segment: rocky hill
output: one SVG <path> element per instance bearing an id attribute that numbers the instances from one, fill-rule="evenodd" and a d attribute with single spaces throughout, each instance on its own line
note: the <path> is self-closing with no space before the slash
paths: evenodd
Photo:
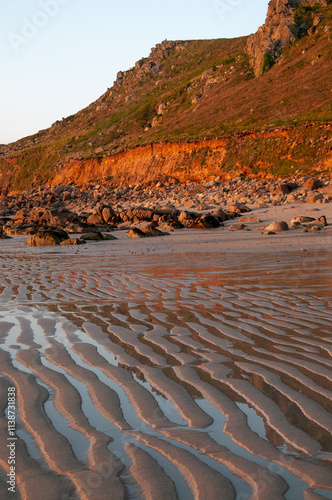
<path id="1" fill-rule="evenodd" d="M 316 32 L 317 26 L 325 19 L 320 15 L 322 7 L 326 7 L 330 2 L 327 0 L 271 0 L 269 4 L 265 24 L 259 28 L 256 34 L 250 36 L 247 42 L 246 51 L 248 54 L 256 76 L 259 76 L 270 69 L 272 65 L 278 61 L 282 55 L 282 51 L 297 40 L 308 35 L 312 35 Z"/>
<path id="2" fill-rule="evenodd" d="M 140 60 L 129 71 L 119 71 L 115 83 L 98 100 L 76 114 L 55 122 L 50 128 L 12 144 L 0 146 L 0 186 L 3 193 L 45 183 L 74 183 L 82 185 L 101 183 L 110 187 L 149 180 L 171 178 L 179 181 L 194 180 L 210 180 L 215 177 L 228 178 L 239 174 L 243 176 L 274 176 L 317 171 L 330 172 L 332 164 L 331 156 L 332 6 L 330 1 L 270 0 L 266 22 L 255 35 L 233 39 L 178 41 L 164 41 L 153 48 L 149 56 Z"/>

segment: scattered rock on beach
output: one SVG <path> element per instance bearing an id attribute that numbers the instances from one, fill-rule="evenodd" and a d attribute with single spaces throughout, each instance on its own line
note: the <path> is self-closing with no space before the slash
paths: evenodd
<path id="1" fill-rule="evenodd" d="M 272 223 L 269 226 L 265 227 L 265 231 L 267 231 L 280 232 L 289 230 L 289 227 L 287 223 L 283 221 L 276 221 Z"/>
<path id="2" fill-rule="evenodd" d="M 4 232 L 1 226 L 0 228 L 0 239 L 10 239 L 10 237 L 6 234 Z"/>
<path id="3" fill-rule="evenodd" d="M 300 224 L 313 222 L 315 219 L 315 218 L 304 216 L 298 216 L 291 220 L 291 224 L 298 223 Z"/>
<path id="4" fill-rule="evenodd" d="M 322 225 L 324 226 L 327 226 L 328 224 L 325 216 L 324 215 L 314 221 L 316 225 L 317 224 Z"/>
<path id="5" fill-rule="evenodd" d="M 204 215 L 193 221 L 188 224 L 188 228 L 193 229 L 210 229 L 219 227 L 221 225 L 219 219 L 216 217 L 212 215 L 208 214 L 209 215 Z"/>
<path id="6" fill-rule="evenodd" d="M 245 205 L 241 203 L 233 203 L 227 207 L 227 210 L 232 213 L 235 214 L 239 214 L 244 213 L 251 212 L 251 209 Z"/>
<path id="7" fill-rule="evenodd" d="M 103 220 L 101 215 L 97 214 L 91 214 L 87 219 L 87 224 L 96 225 L 98 226 L 103 224 Z"/>
<path id="8" fill-rule="evenodd" d="M 103 235 L 99 232 L 98 231 L 96 232 L 83 234 L 80 238 L 81 240 L 86 241 L 100 241 L 104 239 Z"/>
<path id="9" fill-rule="evenodd" d="M 85 243 L 85 241 L 78 238 L 70 238 L 72 239 L 68 239 L 61 242 L 60 245 L 66 246 L 69 245 L 80 245 Z"/>
<path id="10" fill-rule="evenodd" d="M 38 227 L 37 226 L 25 225 L 19 226 L 8 226 L 3 228 L 4 233 L 8 236 L 25 235 L 29 235 L 29 236 L 34 234 L 38 231 Z"/>
<path id="11" fill-rule="evenodd" d="M 169 233 L 163 232 L 156 228 L 153 223 L 149 223 L 142 227 L 141 228 L 142 232 L 148 237 L 156 237 L 169 235 Z"/>
<path id="12" fill-rule="evenodd" d="M 127 234 L 127 237 L 130 238 L 143 238 L 148 236 L 141 230 L 142 229 L 137 228 L 131 228 Z"/>
<path id="13" fill-rule="evenodd" d="M 322 187 L 323 186 L 322 181 L 316 178 L 310 178 L 303 184 L 302 188 L 307 190 L 310 191 L 316 190 Z"/>
<path id="14" fill-rule="evenodd" d="M 20 210 L 15 214 L 14 223 L 19 225 L 22 224 L 29 224 L 53 226 L 62 226 L 69 222 L 73 222 L 78 219 L 76 214 L 64 208 L 54 208 L 48 209 L 44 207 L 35 207 L 30 210 L 28 209 L 24 209 Z"/>
<path id="15" fill-rule="evenodd" d="M 231 218 L 223 209 L 219 208 L 210 214 L 216 217 L 223 222 L 224 222 L 230 219 Z"/>
<path id="16" fill-rule="evenodd" d="M 27 240 L 26 245 L 31 246 L 45 246 L 60 245 L 62 241 L 69 239 L 68 235 L 65 231 L 61 230 L 43 230 L 36 233 Z"/>
<path id="17" fill-rule="evenodd" d="M 258 218 L 257 218 L 249 216 L 244 216 L 246 217 L 241 217 L 241 221 L 242 223 L 259 222 L 257 223 L 263 222 Z"/>
<path id="18" fill-rule="evenodd" d="M 106 234 L 102 233 L 103 239 L 106 241 L 111 241 L 116 240 L 118 239 L 114 236 L 109 234 Z"/>
<path id="19" fill-rule="evenodd" d="M 178 220 L 182 225 L 187 226 L 192 223 L 192 222 L 198 218 L 198 215 L 193 213 L 193 212 L 182 211 L 179 215 L 178 218 Z"/>

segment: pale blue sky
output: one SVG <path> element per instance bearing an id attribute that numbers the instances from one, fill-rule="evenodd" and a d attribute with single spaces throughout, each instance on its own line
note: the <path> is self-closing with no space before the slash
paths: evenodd
<path id="1" fill-rule="evenodd" d="M 90 104 L 111 87 L 117 72 L 131 68 L 137 60 L 148 55 L 151 47 L 165 39 L 173 40 L 204 39 L 242 36 L 255 32 L 265 19 L 269 0 L 142 0 L 138 1 L 130 0 L 115 1 L 111 0 L 12 0 L 1 5 L 0 34 L 0 57 L 1 65 L 0 88 L 0 143 L 7 143 L 49 127 L 53 122 L 76 112 Z"/>

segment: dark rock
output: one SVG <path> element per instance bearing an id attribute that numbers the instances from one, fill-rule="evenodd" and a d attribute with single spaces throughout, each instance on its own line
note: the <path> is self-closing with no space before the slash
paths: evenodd
<path id="1" fill-rule="evenodd" d="M 104 240 L 107 241 L 111 241 L 116 240 L 118 239 L 114 236 L 109 234 L 106 234 L 102 233 L 103 237 Z"/>
<path id="2" fill-rule="evenodd" d="M 182 211 L 178 216 L 178 221 L 184 226 L 188 227 L 192 222 L 196 220 L 199 216 L 198 214 L 192 212 Z"/>
<path id="3" fill-rule="evenodd" d="M 103 224 L 104 222 L 102 216 L 98 214 L 91 214 L 87 219 L 87 223 L 93 225 L 99 226 Z"/>
<path id="4" fill-rule="evenodd" d="M 216 217 L 222 222 L 229 220 L 231 217 L 222 209 L 220 208 L 214 211 L 213 211 L 211 215 L 212 215 L 215 217 Z"/>
<path id="5" fill-rule="evenodd" d="M 36 233 L 27 240 L 26 245 L 31 246 L 42 246 L 59 245 L 63 241 L 70 239 L 68 235 L 65 231 L 61 230 L 41 230 Z"/>
<path id="6" fill-rule="evenodd" d="M 0 227 L 0 239 L 10 239 L 10 237 L 5 233 L 4 232 L 2 227 Z"/>
<path id="7" fill-rule="evenodd" d="M 130 238 L 142 238 L 147 237 L 147 234 L 146 234 L 141 230 L 138 228 L 131 228 L 127 234 L 127 237 Z"/>
<path id="8" fill-rule="evenodd" d="M 154 211 L 149 209 L 139 207 L 139 208 L 133 210 L 133 220 L 136 221 L 150 221 L 152 220 L 154 215 Z"/>
<path id="9" fill-rule="evenodd" d="M 170 234 L 168 233 L 166 233 L 159 230 L 155 227 L 153 223 L 151 223 L 144 226 L 141 229 L 141 231 L 148 237 L 152 237 L 165 236 Z"/>
<path id="10" fill-rule="evenodd" d="M 316 190 L 322 187 L 323 185 L 323 184 L 319 179 L 315 178 L 309 178 L 304 184 L 301 188 L 306 189 L 310 191 Z"/>
<path id="11" fill-rule="evenodd" d="M 109 224 L 113 219 L 115 215 L 115 213 L 112 207 L 104 207 L 102 210 L 102 217 L 105 223 L 105 224 Z"/>
<path id="12" fill-rule="evenodd" d="M 16 224 L 31 224 L 53 226 L 63 226 L 67 223 L 77 220 L 77 215 L 70 211 L 66 209 L 62 208 L 53 208 L 49 209 L 42 207 L 35 207 L 31 210 L 23 209 L 17 212 L 15 216 L 14 220 Z"/>
<path id="13" fill-rule="evenodd" d="M 290 191 L 288 185 L 286 183 L 282 183 L 277 186 L 278 187 L 274 190 L 273 194 L 279 194 L 286 195 L 290 193 Z"/>
<path id="14" fill-rule="evenodd" d="M 299 223 L 297 224 L 309 223 L 315 221 L 315 218 L 304 216 L 299 216 L 292 219 L 291 223 L 294 224 Z"/>
<path id="15" fill-rule="evenodd" d="M 34 225 L 33 226 L 29 225 L 21 225 L 17 226 L 12 226 L 4 227 L 3 229 L 6 235 L 10 236 L 19 235 L 31 235 L 35 234 L 38 230 L 38 227 Z"/>
<path id="16" fill-rule="evenodd" d="M 250 223 L 250 222 L 254 223 L 258 222 L 259 223 L 262 221 L 258 218 L 247 216 L 244 217 L 241 217 L 241 222 L 244 223 Z"/>
<path id="17" fill-rule="evenodd" d="M 61 242 L 60 244 L 65 246 L 68 245 L 80 245 L 85 243 L 85 241 L 78 238 L 70 238 L 72 239 L 68 239 Z"/>
<path id="18" fill-rule="evenodd" d="M 188 228 L 198 229 L 202 228 L 203 229 L 209 229 L 216 228 L 220 226 L 220 222 L 218 218 L 212 215 L 208 214 L 209 215 L 204 215 L 195 220 L 190 223 L 189 222 Z"/>
<path id="19" fill-rule="evenodd" d="M 104 239 L 103 235 L 99 232 L 97 230 L 97 232 L 82 234 L 84 235 L 80 236 L 80 239 L 84 241 L 100 241 Z"/>
<path id="20" fill-rule="evenodd" d="M 286 184 L 289 190 L 289 192 L 291 192 L 298 188 L 300 186 L 295 182 L 288 182 L 284 183 Z"/>
<path id="21" fill-rule="evenodd" d="M 266 231 L 280 232 L 289 230 L 288 224 L 286 222 L 282 221 L 278 222 L 279 221 L 275 221 L 265 228 L 265 232 Z"/>
<path id="22" fill-rule="evenodd" d="M 246 213 L 251 212 L 251 209 L 245 205 L 240 203 L 236 203 L 227 207 L 228 212 L 232 213 L 230 214 L 235 214 Z"/>
<path id="23" fill-rule="evenodd" d="M 327 226 L 328 224 L 325 216 L 323 216 L 319 217 L 319 218 L 315 220 L 315 224 L 321 225 L 323 226 Z"/>

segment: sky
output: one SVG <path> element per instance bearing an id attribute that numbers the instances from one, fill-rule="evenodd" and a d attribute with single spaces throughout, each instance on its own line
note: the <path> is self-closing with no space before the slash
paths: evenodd
<path id="1" fill-rule="evenodd" d="M 111 0 L 13 0 L 4 2 L 1 7 L 0 30 L 0 145 L 9 143 L 48 127 L 57 120 L 75 113 L 100 97 L 113 83 L 119 70 L 128 70 L 140 58 L 148 56 L 152 47 L 164 40 L 180 40 L 230 38 L 254 33 L 265 20 L 268 0 L 132 0 L 115 1 Z"/>

